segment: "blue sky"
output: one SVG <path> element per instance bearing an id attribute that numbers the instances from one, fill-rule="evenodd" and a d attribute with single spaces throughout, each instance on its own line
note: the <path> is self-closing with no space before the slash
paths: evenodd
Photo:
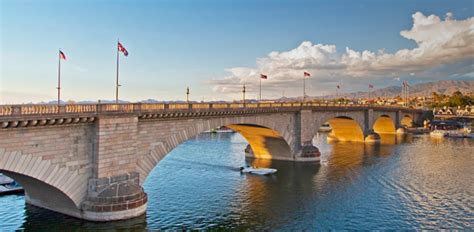
<path id="1" fill-rule="evenodd" d="M 255 61 L 274 51 L 284 52 L 294 49 L 304 41 L 320 44 L 334 45 L 343 53 L 346 47 L 358 51 L 367 50 L 377 52 L 380 48 L 391 54 L 401 49 L 414 49 L 418 43 L 400 36 L 400 30 L 410 30 L 413 24 L 412 14 L 419 11 L 426 15 L 436 15 L 442 18 L 450 11 L 458 21 L 473 17 L 473 1 L 159 1 L 23 1 L 1 0 L 1 57 L 0 102 L 19 102 L 53 100 L 56 96 L 57 68 L 57 51 L 60 47 L 69 59 L 62 63 L 62 99 L 87 100 L 114 99 L 116 41 L 118 37 L 130 53 L 129 57 L 121 57 L 121 99 L 133 101 L 151 98 L 163 100 L 184 99 L 186 86 L 190 86 L 192 100 L 233 99 L 232 90 L 219 91 L 213 81 L 229 78 L 228 68 L 241 67 L 258 68 Z M 359 86 L 344 88 L 348 92 L 360 89 L 368 81 L 364 79 Z M 377 79 L 373 81 L 380 86 L 394 84 Z M 310 95 L 317 95 L 326 93 L 315 88 Z M 467 64 L 466 79 L 472 71 L 472 65 Z M 272 98 L 279 90 L 275 87 L 268 95 Z M 313 86 L 317 85 L 319 78 L 315 75 Z M 473 59 L 468 57 L 468 64 Z"/>

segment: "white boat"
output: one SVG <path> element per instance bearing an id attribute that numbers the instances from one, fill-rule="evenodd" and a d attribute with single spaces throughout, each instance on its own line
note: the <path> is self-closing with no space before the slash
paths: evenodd
<path id="1" fill-rule="evenodd" d="M 16 182 L 14 180 L 12 183 L 0 185 L 0 195 L 5 195 L 12 194 L 23 193 L 24 191 L 23 187 Z"/>
<path id="2" fill-rule="evenodd" d="M 326 123 L 322 125 L 318 130 L 318 132 L 331 132 L 332 130 L 332 129 L 328 123 Z"/>
<path id="3" fill-rule="evenodd" d="M 446 134 L 447 137 L 458 138 L 463 138 L 465 137 L 464 133 L 460 132 L 462 131 L 454 130 L 450 130 L 452 131 L 447 131 Z"/>
<path id="4" fill-rule="evenodd" d="M 14 180 L 9 177 L 4 175 L 1 172 L 0 174 L 0 185 L 10 184 L 14 182 Z"/>
<path id="5" fill-rule="evenodd" d="M 260 175 L 267 175 L 272 174 L 277 172 L 277 169 L 267 168 L 252 167 L 248 166 L 243 166 L 245 167 L 241 167 L 240 170 L 243 173 L 255 174 Z"/>
<path id="6" fill-rule="evenodd" d="M 456 138 L 474 138 L 474 134 L 472 133 L 467 133 L 466 131 L 458 130 L 455 130 L 451 131 L 447 131 L 446 137 Z"/>
<path id="7" fill-rule="evenodd" d="M 234 133 L 235 131 L 227 127 L 223 126 L 222 127 L 216 128 L 214 128 L 210 130 L 205 131 L 202 133 Z"/>
<path id="8" fill-rule="evenodd" d="M 227 128 L 220 128 L 216 130 L 216 133 L 234 133 L 235 131 L 231 129 Z"/>
<path id="9" fill-rule="evenodd" d="M 433 137 L 445 137 L 447 134 L 447 132 L 443 130 L 434 130 L 430 132 L 430 136 Z"/>

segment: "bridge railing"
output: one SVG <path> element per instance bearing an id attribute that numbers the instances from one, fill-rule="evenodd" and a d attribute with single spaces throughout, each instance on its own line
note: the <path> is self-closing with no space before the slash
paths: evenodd
<path id="1" fill-rule="evenodd" d="M 101 113 L 106 112 L 114 113 L 115 112 L 125 113 L 144 112 L 175 111 L 184 111 L 214 109 L 219 109 L 223 110 L 228 109 L 255 109 L 260 108 L 264 109 L 273 108 L 287 108 L 322 107 L 340 107 L 363 108 L 372 107 L 382 109 L 402 109 L 402 107 L 396 106 L 380 106 L 364 104 L 344 104 L 309 102 L 292 102 L 270 103 L 266 102 L 262 103 L 251 102 L 252 103 L 168 103 L 130 103 L 108 104 L 78 104 L 54 105 L 49 104 L 21 105 L 0 105 L 0 116 L 38 115 L 59 114 Z"/>

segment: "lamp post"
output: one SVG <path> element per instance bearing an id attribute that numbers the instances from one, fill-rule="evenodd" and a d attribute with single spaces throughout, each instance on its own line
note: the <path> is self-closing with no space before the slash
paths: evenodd
<path id="1" fill-rule="evenodd" d="M 245 99 L 246 87 L 244 83 L 242 92 L 243 98 L 243 105 L 245 108 Z"/>
<path id="2" fill-rule="evenodd" d="M 189 96 L 190 92 L 189 87 L 187 87 L 186 94 L 187 95 L 186 98 L 186 102 L 189 103 Z"/>

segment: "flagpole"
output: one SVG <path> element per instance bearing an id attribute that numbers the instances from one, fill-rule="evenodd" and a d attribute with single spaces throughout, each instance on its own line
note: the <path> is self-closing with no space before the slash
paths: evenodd
<path id="1" fill-rule="evenodd" d="M 404 104 L 402 105 L 406 106 L 406 83 L 407 82 L 403 81 L 402 88 L 402 96 Z"/>
<path id="2" fill-rule="evenodd" d="M 405 106 L 409 105 L 408 104 L 407 102 L 408 100 L 408 96 L 407 89 L 408 91 L 407 87 L 407 83 L 405 80 L 405 88 L 404 86 L 405 90 L 405 96 L 404 94 L 405 98 L 404 100 L 405 102 Z"/>
<path id="3" fill-rule="evenodd" d="M 119 51 L 118 47 L 119 39 L 117 41 L 117 55 L 116 72 L 116 100 L 116 104 L 118 104 L 118 96 L 119 92 L 118 94 L 119 88 Z"/>
<path id="4" fill-rule="evenodd" d="M 303 81 L 303 102 L 305 102 L 306 95 L 305 90 L 305 80 L 306 78 L 304 74 Z"/>
<path id="5" fill-rule="evenodd" d="M 409 107 L 409 87 L 408 82 L 407 80 L 406 87 L 406 92 L 407 102 L 406 100 L 407 104 L 407 107 Z"/>
<path id="6" fill-rule="evenodd" d="M 60 104 L 60 88 L 61 90 L 60 83 L 60 70 L 61 58 L 60 54 L 61 50 L 59 48 L 58 57 L 58 85 L 57 90 L 58 88 L 58 101 L 57 103 L 59 107 Z"/>
<path id="7" fill-rule="evenodd" d="M 370 90 L 371 92 L 370 87 L 369 85 L 368 96 L 368 100 L 370 103 Z"/>
<path id="8" fill-rule="evenodd" d="M 263 100 L 262 99 L 262 87 L 261 89 L 262 85 L 262 77 L 260 77 L 259 93 L 259 101 Z"/>

